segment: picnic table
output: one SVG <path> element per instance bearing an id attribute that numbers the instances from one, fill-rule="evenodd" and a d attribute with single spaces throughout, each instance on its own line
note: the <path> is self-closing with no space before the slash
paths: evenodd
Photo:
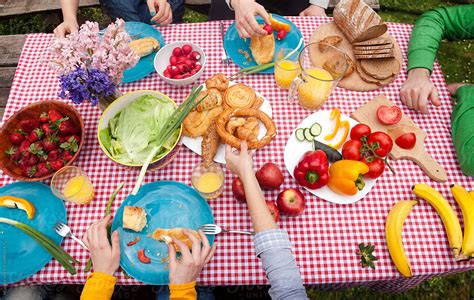
<path id="1" fill-rule="evenodd" d="M 399 101 L 399 90 L 406 77 L 406 52 L 411 30 L 411 25 L 388 23 L 390 33 L 400 45 L 404 58 L 402 71 L 393 83 L 382 89 L 369 92 L 355 92 L 338 88 L 332 94 L 322 109 L 329 110 L 338 106 L 343 114 L 348 114 L 377 95 L 383 94 L 400 106 L 428 135 L 425 145 L 428 152 L 445 168 L 448 175 L 448 183 L 434 183 L 412 161 L 402 160 L 392 162 L 397 174 L 385 172 L 370 193 L 359 202 L 348 205 L 335 204 L 319 199 L 304 191 L 307 202 L 305 213 L 298 217 L 283 217 L 278 226 L 288 231 L 304 283 L 330 289 L 344 288 L 360 285 L 387 292 L 400 292 L 411 288 L 429 278 L 472 269 L 474 265 L 468 262 L 455 262 L 441 220 L 433 208 L 423 200 L 415 207 L 404 225 L 404 242 L 414 275 L 411 279 L 400 276 L 391 260 L 385 242 L 384 226 L 387 214 L 395 202 L 414 198 L 410 187 L 415 183 L 429 183 L 445 195 L 449 195 L 449 183 L 459 183 L 472 190 L 474 182 L 462 174 L 457 162 L 450 135 L 450 122 L 451 102 L 440 67 L 435 63 L 432 79 L 439 91 L 442 106 L 425 116 L 410 110 Z M 96 137 L 100 110 L 86 103 L 77 107 L 84 120 L 86 133 L 84 146 L 76 162 L 92 179 L 96 193 L 95 200 L 84 206 L 66 203 L 68 222 L 77 235 L 81 236 L 90 224 L 103 216 L 108 196 L 121 181 L 127 182 L 111 209 L 114 213 L 131 190 L 139 171 L 126 169 L 110 161 L 100 149 Z M 21 107 L 36 101 L 58 98 L 58 81 L 56 75 L 42 60 L 47 56 L 47 47 L 53 38 L 52 34 L 39 33 L 26 36 L 6 106 L 3 122 Z M 264 271 L 255 255 L 252 238 L 248 236 L 223 234 L 216 237 L 218 248 L 216 255 L 200 275 L 198 283 L 202 285 L 253 285 L 268 284 Z M 240 81 L 256 89 L 270 101 L 278 133 L 276 139 L 268 146 L 255 152 L 255 168 L 270 160 L 284 167 L 283 156 L 286 141 L 299 122 L 311 113 L 294 103 L 290 104 L 286 101 L 287 93 L 276 86 L 272 75 L 258 75 L 245 76 Z M 173 25 L 159 28 L 167 42 L 187 40 L 200 45 L 206 53 L 207 64 L 200 82 L 220 71 L 230 76 L 239 69 L 234 65 L 225 68 L 220 62 L 222 51 L 218 22 Z M 54 259 L 37 273 L 17 284 L 83 284 L 88 276 L 82 270 L 89 256 L 79 245 L 67 238 L 62 245 L 70 254 L 82 263 L 78 275 L 70 275 Z M 229 229 L 246 230 L 252 229 L 246 205 L 239 203 L 233 198 L 231 190 L 232 173 L 226 171 L 224 194 L 220 198 L 209 201 L 217 224 Z M 200 157 L 181 145 L 179 153 L 167 168 L 146 174 L 145 183 L 161 180 L 176 180 L 190 185 L 192 167 L 200 162 Z M 123 93 L 141 89 L 159 90 L 181 103 L 192 87 L 177 88 L 166 84 L 154 73 L 142 80 L 119 87 Z M 298 26 L 307 43 L 316 27 L 332 19 L 321 17 L 288 17 Z M 375 244 L 376 269 L 363 269 L 355 252 L 359 243 Z M 125 277 L 123 273 L 118 273 L 118 284 L 139 284 L 137 280 Z M 283 188 L 297 186 L 286 170 Z M 275 200 L 279 191 L 265 191 L 266 199 Z M 0 187 L 13 181 L 5 175 L 0 173 Z M 462 220 L 462 215 L 453 198 L 447 198 Z M 0 55 L 0 64 L 6 59 Z"/>

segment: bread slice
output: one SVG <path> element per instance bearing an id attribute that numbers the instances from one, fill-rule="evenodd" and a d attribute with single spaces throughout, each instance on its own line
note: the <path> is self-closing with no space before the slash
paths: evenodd
<path id="1" fill-rule="evenodd" d="M 389 49 L 393 49 L 393 43 L 390 44 L 380 45 L 358 46 L 353 46 L 354 51 L 367 51 L 378 50 Z"/>
<path id="2" fill-rule="evenodd" d="M 328 36 L 323 39 L 318 43 L 320 43 L 318 46 L 321 52 L 323 52 L 327 51 L 329 47 L 328 45 L 336 47 L 343 41 L 342 37 L 335 35 L 331 36 Z"/>
<path id="3" fill-rule="evenodd" d="M 259 65 L 268 63 L 272 61 L 274 56 L 275 46 L 274 34 L 267 34 L 269 35 L 257 36 L 251 37 L 250 44 L 250 49 L 253 57 L 255 61 Z"/>
<path id="4" fill-rule="evenodd" d="M 365 73 L 377 79 L 382 80 L 386 79 L 390 77 L 399 73 L 400 71 L 400 64 L 397 59 L 393 58 L 388 58 L 384 59 L 364 59 L 360 61 L 361 67 Z"/>
<path id="5" fill-rule="evenodd" d="M 159 228 L 153 232 L 151 236 L 152 238 L 161 242 L 165 242 L 167 244 L 172 244 L 177 252 L 180 251 L 178 246 L 171 239 L 174 238 L 183 242 L 190 250 L 192 247 L 192 242 L 187 235 L 184 234 L 183 230 L 184 228 L 163 229 Z M 199 234 L 195 230 L 189 229 L 185 229 L 190 232 L 200 240 L 202 239 Z"/>
<path id="6" fill-rule="evenodd" d="M 392 44 L 392 42 L 390 38 L 385 38 L 379 37 L 381 38 L 376 38 L 359 42 L 356 42 L 352 44 L 355 46 L 368 46 L 379 45 L 383 45 Z"/>
<path id="7" fill-rule="evenodd" d="M 368 55 L 385 54 L 393 54 L 393 49 L 378 49 L 364 50 L 360 50 L 354 49 L 353 52 L 356 55 Z"/>
<path id="8" fill-rule="evenodd" d="M 359 60 L 363 60 L 378 59 L 389 58 L 393 58 L 395 54 L 391 53 L 386 53 L 384 54 L 354 54 L 355 58 Z"/>
<path id="9" fill-rule="evenodd" d="M 387 78 L 381 80 L 373 77 L 366 73 L 362 68 L 359 61 L 357 61 L 356 66 L 356 70 L 362 80 L 369 83 L 376 84 L 382 87 L 390 83 L 394 80 L 396 75 L 392 75 Z"/>
<path id="10" fill-rule="evenodd" d="M 123 218 L 123 228 L 133 230 L 137 232 L 140 232 L 146 225 L 147 224 L 146 213 L 144 209 L 139 207 L 133 206 L 126 206 L 124 207 Z"/>

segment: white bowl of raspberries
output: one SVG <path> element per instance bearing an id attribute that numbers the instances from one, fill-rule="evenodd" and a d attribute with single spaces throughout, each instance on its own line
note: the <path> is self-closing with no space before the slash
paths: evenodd
<path id="1" fill-rule="evenodd" d="M 78 111 L 64 102 L 50 100 L 52 101 L 38 101 L 21 109 L 8 119 L 0 131 L 0 166 L 4 173 L 17 180 L 28 181 L 39 181 L 52 177 L 54 173 L 63 167 L 71 164 L 77 157 L 82 147 L 84 140 L 84 123 Z"/>
<path id="2" fill-rule="evenodd" d="M 194 82 L 202 75 L 205 65 L 205 55 L 202 49 L 197 45 L 187 41 L 185 42 L 174 42 L 166 45 L 157 52 L 154 59 L 154 67 L 159 76 L 166 82 L 171 85 L 180 86 L 188 85 Z"/>

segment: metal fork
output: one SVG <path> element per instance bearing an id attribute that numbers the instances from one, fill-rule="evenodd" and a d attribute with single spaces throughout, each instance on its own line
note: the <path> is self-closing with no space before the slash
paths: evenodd
<path id="1" fill-rule="evenodd" d="M 226 50 L 224 46 L 224 38 L 225 34 L 224 29 L 224 23 L 222 20 L 220 23 L 220 30 L 222 42 L 223 50 L 222 58 L 221 59 L 221 63 L 224 65 L 229 66 L 230 64 L 230 59 Z"/>
<path id="2" fill-rule="evenodd" d="M 252 235 L 255 233 L 252 231 L 248 231 L 232 230 L 228 230 L 224 229 L 219 226 L 215 224 L 204 224 L 199 227 L 203 232 L 204 233 L 210 235 L 216 235 L 222 232 L 225 233 L 234 233 L 243 234 Z"/>
<path id="3" fill-rule="evenodd" d="M 70 227 L 62 222 L 58 221 L 53 227 L 57 234 L 64 237 L 70 237 L 78 243 L 85 249 L 89 251 L 88 247 L 84 244 L 84 242 L 75 236 L 71 231 Z"/>

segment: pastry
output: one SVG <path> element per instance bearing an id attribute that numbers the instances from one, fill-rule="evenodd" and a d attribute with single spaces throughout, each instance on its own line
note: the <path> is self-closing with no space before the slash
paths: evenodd
<path id="1" fill-rule="evenodd" d="M 333 36 L 328 36 L 321 40 L 318 45 L 320 51 L 323 52 L 327 51 L 330 47 L 328 45 L 336 47 L 343 41 L 342 37 L 335 35 Z"/>
<path id="2" fill-rule="evenodd" d="M 148 55 L 155 51 L 159 50 L 160 48 L 160 43 L 155 39 L 151 37 L 144 37 L 146 38 L 142 38 L 135 40 L 131 41 L 128 45 L 138 56 L 143 57 Z"/>
<path id="3" fill-rule="evenodd" d="M 221 92 L 217 89 L 215 88 L 211 88 L 206 91 L 201 91 L 201 92 L 197 98 L 199 101 L 202 97 L 206 97 L 196 106 L 196 110 L 199 112 L 206 111 L 204 110 L 209 110 L 218 106 L 222 105 L 223 99 Z"/>
<path id="4" fill-rule="evenodd" d="M 195 137 L 202 136 L 206 131 L 214 120 L 223 110 L 222 106 L 217 106 L 215 108 L 201 112 L 195 111 L 190 112 L 183 122 L 184 129 L 185 129 L 183 133 L 187 136 L 191 137 Z"/>
<path id="5" fill-rule="evenodd" d="M 163 242 L 167 244 L 172 244 L 177 252 L 180 252 L 179 246 L 175 244 L 172 240 L 172 237 L 182 242 L 190 249 L 192 248 L 192 242 L 187 235 L 183 233 L 183 228 L 163 229 L 158 228 L 152 233 L 151 237 L 156 240 Z M 201 240 L 200 236 L 195 230 L 189 229 L 185 229 L 190 232 L 198 239 Z"/>
<path id="6" fill-rule="evenodd" d="M 244 84 L 239 83 L 234 85 L 230 87 L 225 91 L 224 98 L 224 102 L 228 107 L 233 108 L 248 108 L 252 107 L 257 98 L 256 94 L 254 90 L 248 86 Z"/>
<path id="7" fill-rule="evenodd" d="M 259 97 L 257 96 L 255 101 L 251 107 L 252 108 L 258 109 L 263 104 L 264 100 L 262 97 Z"/>
<path id="8" fill-rule="evenodd" d="M 213 122 L 212 123 L 206 131 L 203 136 L 203 139 L 201 143 L 201 154 L 203 162 L 206 166 L 210 165 L 212 162 L 217 152 L 218 148 L 220 144 L 220 138 L 216 130 L 216 124 L 217 123 Z"/>
<path id="9" fill-rule="evenodd" d="M 249 117 L 244 124 L 238 127 L 235 132 L 235 136 L 240 139 L 249 142 L 254 142 L 258 141 L 259 125 L 258 119 L 254 117 Z"/>
<path id="10" fill-rule="evenodd" d="M 222 73 L 218 73 L 213 76 L 205 81 L 206 87 L 208 89 L 215 88 L 222 92 L 223 92 L 228 88 L 229 84 L 229 79 Z"/>
<path id="11" fill-rule="evenodd" d="M 231 118 L 236 117 L 254 117 L 261 121 L 265 125 L 266 129 L 266 134 L 261 140 L 257 140 L 248 142 L 249 149 L 257 149 L 261 148 L 270 143 L 270 142 L 276 135 L 276 130 L 275 125 L 272 119 L 265 113 L 257 109 L 247 108 L 242 108 L 240 109 L 228 109 L 221 113 L 217 119 L 216 123 L 217 127 L 217 131 L 222 141 L 227 144 L 234 148 L 240 149 L 240 145 L 242 140 L 226 131 L 226 125 Z"/>
<path id="12" fill-rule="evenodd" d="M 227 122 L 226 127 L 226 131 L 233 136 L 237 128 L 245 124 L 246 123 L 246 119 L 241 117 L 237 118 L 232 118 Z"/>
<path id="13" fill-rule="evenodd" d="M 274 56 L 275 46 L 274 34 L 266 34 L 268 35 L 257 36 L 253 36 L 250 40 L 250 49 L 252 53 L 253 59 L 254 57 L 256 63 L 260 65 L 268 63 L 272 61 Z"/>
<path id="14" fill-rule="evenodd" d="M 125 206 L 124 209 L 122 223 L 123 221 L 123 228 L 128 229 L 135 230 L 133 231 L 140 232 L 146 226 L 147 222 L 146 217 L 146 213 L 144 209 L 139 207 L 133 206 Z"/>

